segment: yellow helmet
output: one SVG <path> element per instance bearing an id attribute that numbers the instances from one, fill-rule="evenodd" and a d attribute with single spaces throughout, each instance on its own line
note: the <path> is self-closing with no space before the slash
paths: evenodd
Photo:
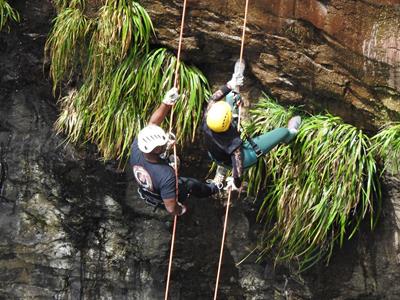
<path id="1" fill-rule="evenodd" d="M 212 105 L 207 114 L 206 122 L 208 127 L 213 131 L 216 132 L 224 132 L 228 130 L 232 119 L 232 113 L 230 105 L 227 102 L 223 101 L 218 101 Z"/>

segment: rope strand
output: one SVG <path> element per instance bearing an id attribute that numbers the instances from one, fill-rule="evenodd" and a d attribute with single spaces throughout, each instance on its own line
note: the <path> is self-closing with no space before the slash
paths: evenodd
<path id="1" fill-rule="evenodd" d="M 245 34 L 247 20 L 248 6 L 249 0 L 246 0 L 245 9 L 245 13 L 243 26 L 242 33 L 241 43 L 240 58 L 240 63 L 242 63 L 243 57 L 244 48 Z"/>
<path id="2" fill-rule="evenodd" d="M 217 298 L 219 282 L 221 268 L 223 255 L 224 245 L 227 227 L 227 223 L 228 219 L 229 211 L 231 196 L 231 190 L 229 190 L 227 204 L 225 216 L 223 232 L 221 244 L 220 254 L 218 267 L 216 283 L 214 294 L 214 300 L 218 299 Z"/>
<path id="3" fill-rule="evenodd" d="M 173 87 L 178 87 L 179 69 L 180 65 L 180 61 L 181 49 L 183 37 L 183 32 L 185 20 L 186 10 L 186 0 L 184 0 L 181 23 L 179 39 L 178 46 L 177 59 L 175 73 L 174 83 Z M 169 132 L 173 131 L 172 130 L 174 108 L 171 109 Z"/>
<path id="4" fill-rule="evenodd" d="M 174 87 L 177 88 L 179 74 L 180 60 L 181 49 L 183 36 L 183 31 L 185 19 L 186 5 L 186 0 L 184 0 L 182 15 L 178 47 L 177 59 L 176 66 L 174 82 Z M 177 219 L 177 215 L 175 215 L 174 218 L 172 235 L 171 240 L 171 244 L 169 262 L 167 277 L 165 295 L 165 300 L 168 299 L 170 279 L 171 274 L 174 246 L 176 233 Z M 176 146 L 175 143 L 173 147 L 174 151 L 175 173 L 176 184 L 175 189 L 176 187 L 176 201 L 178 201 L 179 192 L 178 171 L 178 166 L 176 150 Z M 170 121 L 169 132 L 171 133 L 172 129 L 173 117 L 174 110 L 172 106 L 170 117 Z"/>
<path id="5" fill-rule="evenodd" d="M 246 0 L 245 8 L 245 12 L 243 25 L 241 42 L 240 59 L 240 64 L 242 63 L 243 57 L 244 48 L 245 34 L 247 19 L 248 10 L 248 6 L 249 0 Z M 241 116 L 241 108 L 242 104 L 241 102 L 238 108 L 238 123 L 240 126 Z M 238 88 L 238 93 L 239 91 L 239 86 Z"/>
<path id="6" fill-rule="evenodd" d="M 175 73 L 174 87 L 177 87 L 178 74 L 179 68 L 180 58 L 183 35 L 183 32 L 185 20 L 186 8 L 186 0 L 184 0 L 182 16 L 180 32 L 178 47 L 177 58 L 177 64 L 176 68 Z"/>
<path id="7" fill-rule="evenodd" d="M 168 298 L 169 288 L 170 278 L 172 266 L 173 252 L 174 248 L 174 244 L 176 229 L 177 221 L 177 217 L 175 214 L 174 219 L 173 226 L 173 230 L 171 240 L 171 244 L 170 253 L 168 270 L 166 287 L 165 294 L 165 300 L 169 299 Z"/>
<path id="8" fill-rule="evenodd" d="M 227 205 L 226 210 L 224 224 L 221 246 L 219 261 L 217 274 L 216 283 L 214 294 L 214 300 L 218 299 L 217 298 L 219 282 L 221 268 L 223 256 L 223 252 L 227 227 L 228 220 L 231 195 L 232 190 L 230 188 L 228 195 Z M 240 64 L 242 63 L 243 57 L 244 47 L 245 33 L 247 20 L 248 4 L 249 0 L 246 0 L 245 11 L 243 27 L 242 34 L 241 42 L 240 59 Z M 241 104 L 240 106 L 239 104 L 238 121 L 238 131 L 240 131 Z M 241 188 L 239 192 L 240 194 L 241 190 Z M 239 88 L 238 86 L 238 90 L 239 92 Z"/>

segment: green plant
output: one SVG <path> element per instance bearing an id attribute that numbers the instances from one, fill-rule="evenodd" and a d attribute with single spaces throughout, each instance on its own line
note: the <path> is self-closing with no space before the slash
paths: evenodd
<path id="1" fill-rule="evenodd" d="M 394 122 L 385 125 L 378 134 L 373 137 L 373 151 L 378 155 L 384 159 L 385 170 L 386 169 L 393 173 L 397 173 L 400 172 L 400 122 Z"/>
<path id="2" fill-rule="evenodd" d="M 87 76 L 99 75 L 100 72 L 107 73 L 113 71 L 114 67 L 120 63 L 127 56 L 128 52 L 132 52 L 136 55 L 140 55 L 147 52 L 149 45 L 149 40 L 154 31 L 151 20 L 144 8 L 140 6 L 137 2 L 125 0 L 108 0 L 105 5 L 100 8 L 94 32 L 92 34 L 88 48 L 88 53 Z"/>
<path id="3" fill-rule="evenodd" d="M 295 109 L 294 107 L 285 108 L 279 104 L 266 94 L 263 94 L 263 96 L 257 103 L 253 109 L 249 110 L 250 119 L 243 122 L 244 131 L 250 136 L 256 136 L 278 127 L 285 127 L 289 118 L 294 115 Z M 267 163 L 265 158 L 259 160 L 257 167 L 249 169 L 247 173 L 249 178 L 248 188 L 248 192 L 256 195 L 263 190 L 263 187 L 267 186 L 268 180 L 265 170 L 269 170 L 268 174 L 273 175 L 278 173 L 270 168 L 273 167 L 279 167 L 279 164 L 275 164 L 265 169 L 264 167 Z M 284 148 L 280 147 L 269 153 L 269 159 L 276 159 L 276 157 Z"/>
<path id="4" fill-rule="evenodd" d="M 377 166 L 373 155 L 369 150 L 371 146 L 369 138 L 355 127 L 344 123 L 337 117 L 327 116 L 315 116 L 305 119 L 295 142 L 290 145 L 283 145 L 272 151 L 249 172 L 249 182 L 254 182 L 249 188 L 250 192 L 265 195 L 258 213 L 258 220 L 266 225 L 259 244 L 260 260 L 267 252 L 275 251 L 277 261 L 297 262 L 300 270 L 304 270 L 323 258 L 329 261 L 335 243 L 342 245 L 345 238 L 351 238 L 356 232 L 365 216 L 369 211 L 371 227 L 375 225 L 380 207 L 380 187 L 377 174 Z M 258 114 L 256 128 L 260 130 L 284 125 L 290 114 L 284 119 L 282 110 L 273 103 L 267 105 L 268 99 L 262 99 L 260 104 L 253 113 Z M 279 112 L 281 117 L 274 119 L 272 107 Z M 265 107 L 270 111 L 265 114 Z"/>
<path id="5" fill-rule="evenodd" d="M 137 78 L 132 87 L 135 96 L 142 104 L 142 112 L 149 112 L 157 106 L 165 92 L 173 86 L 174 75 L 177 63 L 176 57 L 169 53 L 166 49 L 160 48 L 149 53 L 143 61 L 137 71 Z M 178 82 L 181 98 L 174 107 L 175 115 L 173 127 L 177 133 L 177 139 L 181 140 L 185 137 L 190 137 L 194 140 L 195 131 L 200 121 L 201 115 L 202 105 L 205 99 L 209 96 L 209 92 L 207 80 L 197 68 L 187 66 L 181 62 L 178 67 L 179 78 Z M 150 115 L 147 115 L 146 121 Z"/>
<path id="6" fill-rule="evenodd" d="M 159 103 L 167 90 L 172 87 L 177 61 L 174 55 L 162 48 L 149 51 L 149 42 L 153 29 L 151 21 L 145 10 L 137 2 L 109 0 L 99 10 L 95 19 L 86 17 L 82 5 L 67 6 L 59 2 L 61 9 L 55 21 L 53 29 L 46 45 L 46 52 L 50 52 L 52 61 L 51 72 L 55 90 L 62 80 L 68 80 L 80 72 L 81 87 L 59 100 L 61 112 L 55 126 L 58 132 L 65 132 L 69 141 L 74 143 L 91 141 L 96 144 L 105 159 L 117 158 L 123 160 L 127 158 L 133 138 L 144 125 L 152 112 Z M 182 98 L 174 107 L 176 112 L 173 127 L 177 134 L 178 141 L 194 137 L 196 128 L 200 120 L 202 103 L 209 94 L 207 80 L 198 69 L 180 63 L 178 85 Z"/>
<path id="7" fill-rule="evenodd" d="M 85 5 L 85 0 L 54 0 L 52 1 L 58 12 L 59 12 L 66 8 L 73 8 L 84 9 Z"/>
<path id="8" fill-rule="evenodd" d="M 109 0 L 103 5 L 95 16 L 90 17 L 86 16 L 86 8 L 85 1 L 79 0 L 74 0 L 67 5 L 67 1 L 60 1 L 56 3 L 60 10 L 56 18 L 45 47 L 45 53 L 50 55 L 51 63 L 50 73 L 53 80 L 54 91 L 62 80 L 69 80 L 75 74 L 83 72 L 83 79 L 102 76 L 113 71 L 131 51 L 139 55 L 141 51 L 146 52 L 149 45 L 149 41 L 153 28 L 150 18 L 145 10 L 136 2 L 124 0 Z"/>
<path id="9" fill-rule="evenodd" d="M 79 90 L 71 90 L 68 95 L 59 99 L 60 114 L 55 123 L 56 131 L 66 133 L 68 142 L 76 143 L 82 140 L 87 141 L 88 132 L 91 126 L 93 118 L 93 112 L 90 105 L 89 100 L 94 93 L 93 89 L 94 85 L 89 81 L 83 84 Z"/>
<path id="10" fill-rule="evenodd" d="M 2 30 L 6 23 L 8 19 L 11 19 L 17 22 L 19 22 L 20 18 L 18 12 L 17 12 L 4 0 L 0 0 L 0 31 Z"/>
<path id="11" fill-rule="evenodd" d="M 50 72 L 53 82 L 53 90 L 54 92 L 62 79 L 70 80 L 73 75 L 80 71 L 78 67 L 82 65 L 86 60 L 87 56 L 84 50 L 85 41 L 90 33 L 93 22 L 84 15 L 81 8 L 73 8 L 67 7 L 60 12 L 55 19 L 53 27 L 46 42 L 45 49 L 45 53 L 50 53 L 51 65 Z"/>
<path id="12" fill-rule="evenodd" d="M 173 75 L 176 64 L 176 58 L 165 49 L 161 48 L 151 52 L 146 57 L 138 59 L 133 51 L 115 71 L 107 76 L 99 83 L 92 80 L 85 83 L 78 92 L 76 91 L 60 100 L 61 113 L 56 123 L 57 131 L 67 133 L 70 142 L 76 143 L 82 140 L 89 140 L 97 144 L 105 159 L 117 158 L 122 159 L 126 158 L 130 148 L 130 144 L 134 137 L 145 124 L 151 113 L 160 102 L 163 95 L 173 84 Z M 182 62 L 179 80 L 180 92 L 183 98 L 175 105 L 176 117 L 173 126 L 177 133 L 177 139 L 181 140 L 189 136 L 194 137 L 196 127 L 200 120 L 202 103 L 207 96 L 207 82 L 198 70 L 192 67 L 187 67 Z"/>

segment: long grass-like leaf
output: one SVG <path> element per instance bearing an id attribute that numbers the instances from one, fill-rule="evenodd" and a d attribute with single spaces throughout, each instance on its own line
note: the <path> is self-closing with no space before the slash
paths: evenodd
<path id="1" fill-rule="evenodd" d="M 249 192 L 265 196 L 258 213 L 258 220 L 266 225 L 259 247 L 261 257 L 274 250 L 277 262 L 297 262 L 300 270 L 305 270 L 321 259 L 328 261 L 335 243 L 342 244 L 345 238 L 350 238 L 357 230 L 369 211 L 371 224 L 375 224 L 377 213 L 373 214 L 375 205 L 380 206 L 380 187 L 377 178 L 377 167 L 375 159 L 370 150 L 372 141 L 358 129 L 342 122 L 340 118 L 329 115 L 305 118 L 295 142 L 290 145 L 282 145 L 272 151 L 249 172 Z M 287 110 L 265 96 L 250 113 L 252 117 L 245 130 L 255 135 L 277 127 L 285 126 L 286 122 L 293 114 L 293 108 Z"/>
<path id="2" fill-rule="evenodd" d="M 19 22 L 20 18 L 18 12 L 13 9 L 8 3 L 8 2 L 4 0 L 0 0 L 0 31 L 2 30 L 8 20 L 10 19 L 16 22 Z"/>
<path id="3" fill-rule="evenodd" d="M 92 21 L 84 15 L 81 9 L 77 8 L 66 8 L 59 13 L 55 19 L 53 27 L 46 42 L 45 49 L 45 53 L 49 54 L 51 61 L 50 73 L 53 80 L 54 91 L 62 79 L 66 79 L 69 80 L 73 74 L 79 71 L 77 67 L 84 62 L 86 56 L 82 53 L 86 38 L 91 30 Z"/>
<path id="4" fill-rule="evenodd" d="M 389 172 L 394 173 L 400 173 L 400 122 L 394 122 L 387 124 L 382 128 L 378 134 L 373 137 L 373 142 L 372 151 L 377 155 L 383 158 L 385 167 Z"/>

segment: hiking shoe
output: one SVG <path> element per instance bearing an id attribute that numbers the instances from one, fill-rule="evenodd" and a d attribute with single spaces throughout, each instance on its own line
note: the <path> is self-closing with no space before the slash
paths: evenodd
<path id="1" fill-rule="evenodd" d="M 224 183 L 227 171 L 228 170 L 223 167 L 219 166 L 217 166 L 217 168 L 215 176 L 213 179 L 207 179 L 206 182 L 211 185 L 213 186 L 214 194 L 213 192 L 213 197 L 217 199 L 223 198 L 225 193 L 224 189 Z"/>
<path id="2" fill-rule="evenodd" d="M 223 187 L 227 172 L 227 169 L 221 166 L 217 166 L 216 173 L 214 179 L 212 179 L 212 182 L 220 189 L 224 188 Z"/>
<path id="3" fill-rule="evenodd" d="M 288 123 L 288 130 L 293 134 L 297 134 L 300 126 L 301 124 L 301 117 L 299 116 L 295 116 L 291 118 Z"/>

